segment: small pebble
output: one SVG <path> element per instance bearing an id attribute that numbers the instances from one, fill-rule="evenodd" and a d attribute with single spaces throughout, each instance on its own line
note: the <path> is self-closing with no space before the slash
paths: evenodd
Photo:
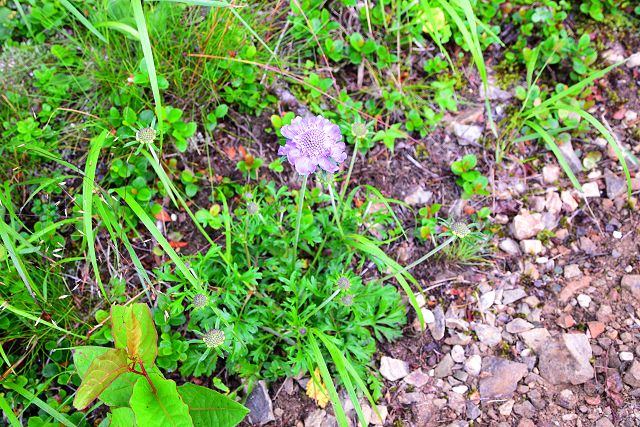
<path id="1" fill-rule="evenodd" d="M 616 239 L 621 239 L 622 237 L 622 233 L 618 230 L 617 230 L 613 232 L 613 237 Z"/>
<path id="2" fill-rule="evenodd" d="M 634 357 L 633 353 L 626 351 L 624 351 L 619 353 L 619 357 L 621 361 L 633 361 Z"/>
<path id="3" fill-rule="evenodd" d="M 591 302 L 591 297 L 588 297 L 590 296 L 584 294 L 580 294 L 576 298 L 579 305 L 583 308 L 588 308 Z"/>

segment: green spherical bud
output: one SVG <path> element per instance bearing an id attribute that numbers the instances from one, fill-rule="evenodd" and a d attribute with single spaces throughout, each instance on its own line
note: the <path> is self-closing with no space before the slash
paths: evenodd
<path id="1" fill-rule="evenodd" d="M 157 133 L 155 129 L 148 127 L 140 129 L 136 133 L 136 140 L 141 143 L 145 143 L 147 144 L 151 143 L 155 140 Z"/>
<path id="2" fill-rule="evenodd" d="M 365 124 L 363 123 L 353 123 L 351 127 L 351 131 L 353 136 L 356 138 L 364 138 L 368 134 L 368 130 Z"/>
<path id="3" fill-rule="evenodd" d="M 221 330 L 217 329 L 213 329 L 207 332 L 206 332 L 202 339 L 208 348 L 214 348 L 218 347 L 224 343 L 225 339 L 225 333 Z"/>

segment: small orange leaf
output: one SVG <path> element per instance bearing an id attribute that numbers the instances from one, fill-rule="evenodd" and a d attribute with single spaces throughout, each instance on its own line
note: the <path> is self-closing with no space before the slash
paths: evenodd
<path id="1" fill-rule="evenodd" d="M 180 248 L 182 248 L 188 246 L 188 242 L 178 242 L 170 241 L 169 243 L 171 247 L 175 249 Z"/>
<path id="2" fill-rule="evenodd" d="M 247 152 L 245 148 L 243 146 L 239 146 L 238 149 L 238 150 L 243 158 L 247 156 Z"/>
<path id="3" fill-rule="evenodd" d="M 226 146 L 225 151 L 230 158 L 235 158 L 237 154 L 237 150 L 233 147 L 227 147 Z"/>
<path id="4" fill-rule="evenodd" d="M 161 211 L 154 215 L 154 217 L 158 220 L 165 222 L 169 222 L 171 221 L 171 217 L 163 208 Z"/>

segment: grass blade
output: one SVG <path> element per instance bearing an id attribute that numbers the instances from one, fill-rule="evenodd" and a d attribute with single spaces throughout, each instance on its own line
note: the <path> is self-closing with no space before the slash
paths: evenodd
<path id="1" fill-rule="evenodd" d="M 200 282 L 189 268 L 185 264 L 166 239 L 155 225 L 154 222 L 139 204 L 135 200 L 133 196 L 127 193 L 122 187 L 114 191 L 126 202 L 143 224 L 174 263 L 178 269 L 196 290 L 200 290 L 202 286 Z"/>
<path id="2" fill-rule="evenodd" d="M 83 195 L 82 199 L 83 219 L 83 231 L 87 247 L 88 256 L 93 268 L 97 283 L 106 301 L 110 302 L 100 277 L 100 272 L 95 251 L 92 215 L 95 176 L 98 158 L 109 132 L 105 130 L 97 137 L 91 141 L 89 153 L 87 158 L 83 180 Z"/>
<path id="3" fill-rule="evenodd" d="M 9 226 L 5 223 L 3 218 L 0 215 L 0 236 L 16 270 L 23 282 L 28 292 L 31 296 L 33 300 L 37 305 L 37 299 L 34 290 L 38 291 L 38 296 L 42 298 L 42 296 L 30 276 L 22 258 L 19 255 L 13 241 L 10 237 L 8 232 Z"/>
<path id="4" fill-rule="evenodd" d="M 86 337 L 72 332 L 58 326 L 51 322 L 47 321 L 28 312 L 15 307 L 4 300 L 0 299 L 0 310 L 6 310 L 16 315 L 30 320 L 36 323 L 37 325 L 42 324 L 47 326 L 58 331 L 74 337 L 79 338 L 84 340 Z"/>
<path id="5" fill-rule="evenodd" d="M 319 368 L 333 406 L 338 424 L 342 427 L 348 427 L 349 425 L 344 410 L 341 405 L 339 397 L 332 378 L 316 340 L 312 334 L 309 334 L 309 342 L 315 362 Z"/>
<path id="6" fill-rule="evenodd" d="M 52 407 L 48 404 L 37 397 L 36 395 L 17 384 L 10 382 L 6 382 L 2 384 L 6 389 L 12 390 L 19 394 L 26 399 L 33 403 L 42 410 L 48 414 L 57 421 L 64 425 L 68 427 L 77 427 L 77 425 L 72 422 L 65 416 Z"/>
<path id="7" fill-rule="evenodd" d="M 529 127 L 542 137 L 556 157 L 559 163 L 567 175 L 574 186 L 576 188 L 581 191 L 583 191 L 581 185 L 577 179 L 559 148 L 551 136 L 541 126 L 536 123 L 531 121 L 528 121 L 523 124 Z"/>
<path id="8" fill-rule="evenodd" d="M 4 396 L 4 393 L 0 393 L 0 408 L 3 412 L 7 418 L 11 426 L 12 427 L 21 427 L 21 423 L 15 415 L 12 409 L 7 401 Z"/>
<path id="9" fill-rule="evenodd" d="M 60 3 L 79 21 L 91 32 L 103 42 L 108 43 L 105 37 L 93 26 L 89 20 L 85 18 L 83 14 L 68 0 L 60 0 Z"/>

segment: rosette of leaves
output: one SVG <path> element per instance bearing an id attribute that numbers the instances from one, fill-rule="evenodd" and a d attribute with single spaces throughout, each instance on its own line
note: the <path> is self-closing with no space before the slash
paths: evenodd
<path id="1" fill-rule="evenodd" d="M 213 425 L 224 427 L 237 425 L 248 412 L 246 408 L 227 396 L 206 388 L 192 384 L 177 385 L 174 381 L 165 378 L 155 365 L 157 354 L 157 332 L 148 306 L 144 304 L 132 304 L 128 306 L 113 305 L 111 309 L 112 333 L 115 343 L 115 348 L 91 346 L 75 348 L 74 363 L 82 382 L 76 393 L 73 404 L 76 409 L 85 409 L 97 398 L 112 409 L 108 416 L 112 426 L 146 426 L 150 425 L 181 426 Z"/>

